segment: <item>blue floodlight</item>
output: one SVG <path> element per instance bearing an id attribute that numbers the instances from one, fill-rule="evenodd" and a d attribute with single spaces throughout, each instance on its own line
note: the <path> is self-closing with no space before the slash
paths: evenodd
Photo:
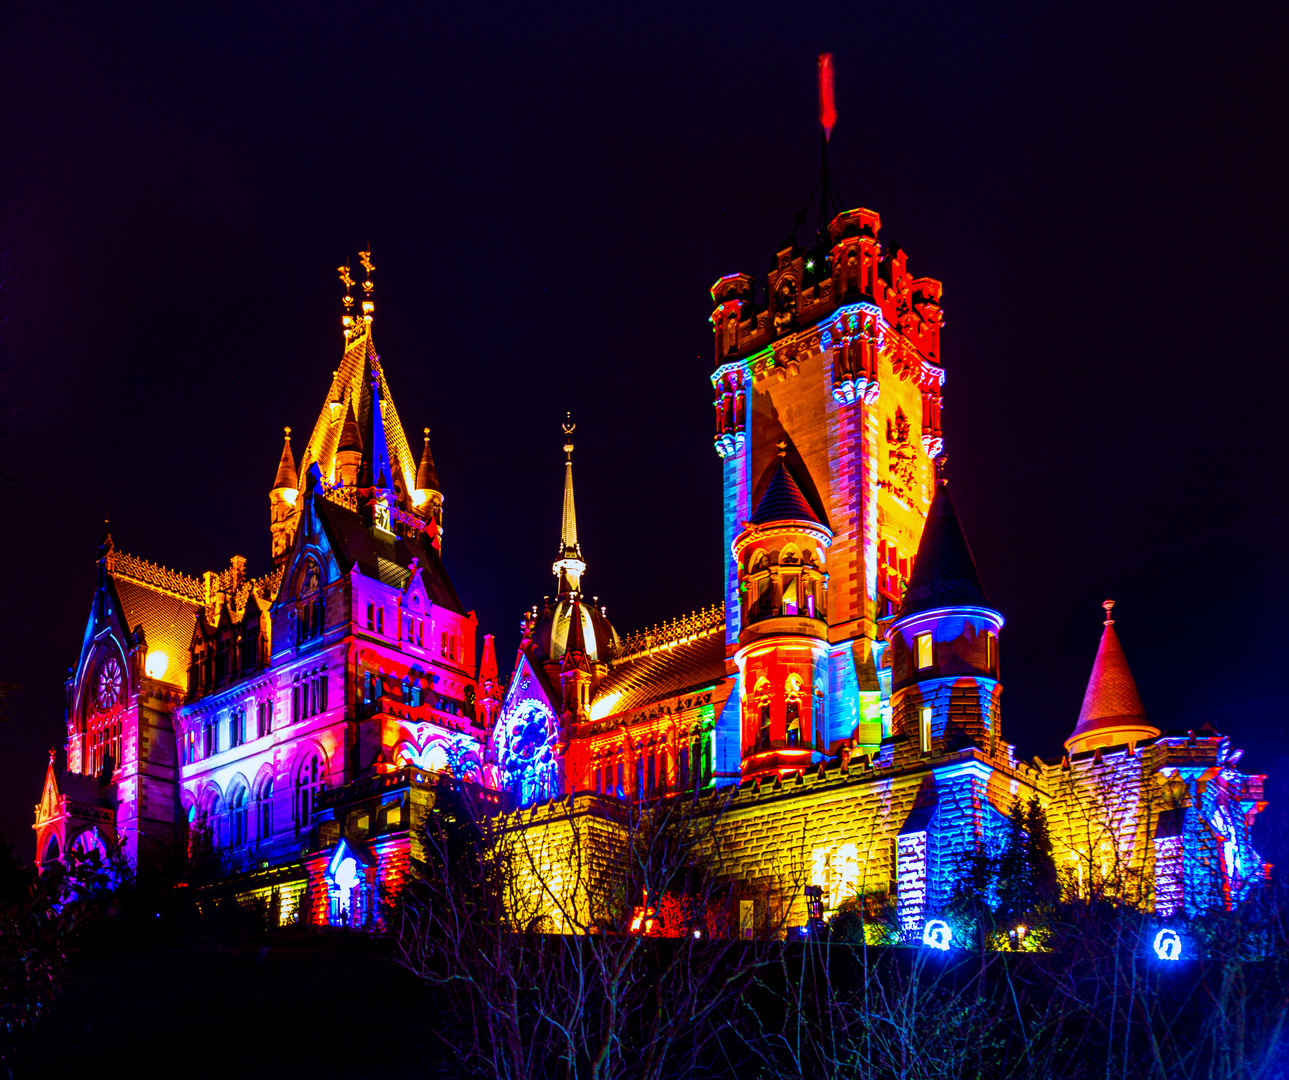
<path id="1" fill-rule="evenodd" d="M 1153 948 L 1156 955 L 1160 960 L 1171 961 L 1176 961 L 1180 959 L 1182 947 L 1182 940 L 1175 930 L 1166 928 L 1158 932 L 1154 939 Z"/>
<path id="2" fill-rule="evenodd" d="M 952 931 L 948 924 L 942 920 L 934 919 L 925 923 L 922 939 L 924 945 L 944 951 L 948 951 L 952 941 Z"/>

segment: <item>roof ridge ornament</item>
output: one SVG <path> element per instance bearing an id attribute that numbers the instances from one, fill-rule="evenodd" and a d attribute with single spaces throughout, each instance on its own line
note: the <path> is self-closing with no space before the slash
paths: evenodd
<path id="1" fill-rule="evenodd" d="M 1106 618 L 1103 625 L 1108 626 L 1113 626 L 1115 621 L 1112 616 L 1112 611 L 1116 601 L 1109 599 L 1102 602 L 1102 606 L 1106 614 Z"/>

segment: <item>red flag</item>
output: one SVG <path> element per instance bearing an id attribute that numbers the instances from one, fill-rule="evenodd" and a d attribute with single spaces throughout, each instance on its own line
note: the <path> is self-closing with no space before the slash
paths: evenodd
<path id="1" fill-rule="evenodd" d="M 834 71 L 831 53 L 820 53 L 817 59 L 820 114 L 820 123 L 824 130 L 826 139 L 829 138 L 836 121 L 836 112 L 834 100 Z"/>

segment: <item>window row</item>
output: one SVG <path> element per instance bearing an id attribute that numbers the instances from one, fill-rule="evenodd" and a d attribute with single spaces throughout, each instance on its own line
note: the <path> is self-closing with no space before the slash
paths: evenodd
<path id="1" fill-rule="evenodd" d="M 292 687 L 292 723 L 320 714 L 328 709 L 328 679 L 324 668 L 294 676 Z"/>
<path id="2" fill-rule="evenodd" d="M 634 763 L 628 763 L 620 750 L 615 759 L 599 765 L 593 771 L 594 791 L 621 799 L 655 797 L 669 790 L 687 790 L 710 783 L 712 764 L 710 753 L 705 752 L 710 742 L 700 737 L 689 743 L 681 743 L 676 749 L 674 775 L 668 775 L 668 752 L 663 748 L 635 754 Z"/>

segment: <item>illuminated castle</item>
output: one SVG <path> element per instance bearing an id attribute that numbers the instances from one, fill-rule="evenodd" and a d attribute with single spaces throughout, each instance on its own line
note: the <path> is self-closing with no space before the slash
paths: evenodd
<path id="1" fill-rule="evenodd" d="M 594 816 L 610 804 L 702 788 L 730 794 L 720 825 L 741 899 L 738 925 L 753 927 L 779 902 L 805 923 L 803 903 L 780 869 L 795 858 L 830 910 L 875 891 L 892 899 L 909 934 L 947 898 L 958 858 L 999 841 L 1009 807 L 1037 796 L 1048 812 L 1057 854 L 1072 890 L 1132 881 L 1133 901 L 1162 913 L 1237 902 L 1268 870 L 1249 842 L 1263 778 L 1240 773 L 1228 741 L 1213 731 L 1163 732 L 1148 720 L 1108 611 L 1083 707 L 1059 760 L 1020 762 L 1000 729 L 999 647 L 1004 617 L 989 604 L 943 477 L 941 283 L 910 274 L 904 251 L 879 241 L 879 215 L 861 208 L 824 220 L 812 246 L 784 245 L 764 278 L 732 273 L 713 285 L 715 445 L 723 475 L 724 603 L 651 630 L 620 635 L 582 583 L 589 566 L 578 540 L 573 481 L 573 424 L 566 423 L 562 530 L 553 567 L 556 595 L 525 613 L 513 672 L 503 681 L 493 646 L 457 595 L 442 560 L 444 502 L 427 435 L 419 458 L 408 443 L 372 339 L 372 263 L 364 252 L 361 304 L 346 265 L 343 357 L 296 467 L 288 433 L 270 493 L 271 570 L 252 579 L 243 559 L 196 579 L 121 553 L 105 536 L 90 616 L 67 690 L 66 769 L 50 760 L 35 826 L 41 866 L 71 850 L 118 848 L 139 865 L 175 846 L 210 847 L 241 856 L 235 888 L 316 922 L 370 920 L 379 888 L 397 888 L 443 772 L 474 782 L 525 831 L 554 839 L 572 799 Z"/>

